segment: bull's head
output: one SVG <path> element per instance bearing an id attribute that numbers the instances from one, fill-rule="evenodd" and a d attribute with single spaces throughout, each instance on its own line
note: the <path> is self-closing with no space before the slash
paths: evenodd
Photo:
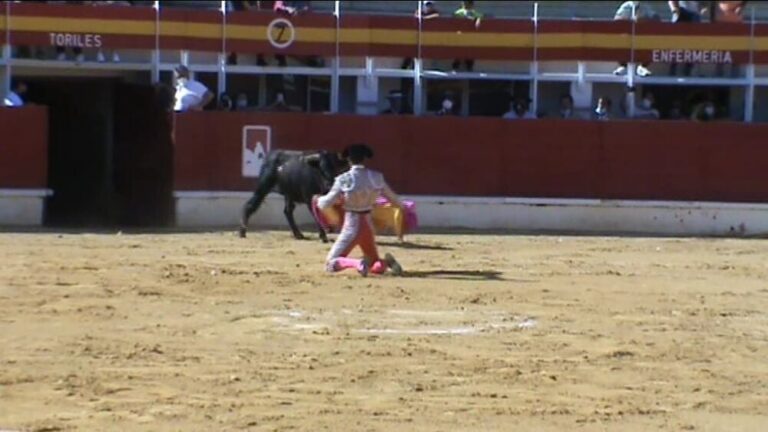
<path id="1" fill-rule="evenodd" d="M 319 170 L 323 181 L 323 190 L 329 190 L 334 181 L 334 178 L 349 168 L 348 164 L 337 152 L 320 151 L 302 156 L 303 161 L 309 165 Z"/>

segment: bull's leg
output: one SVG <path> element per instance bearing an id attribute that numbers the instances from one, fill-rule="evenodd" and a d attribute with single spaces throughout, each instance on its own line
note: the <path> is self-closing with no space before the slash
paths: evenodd
<path id="1" fill-rule="evenodd" d="M 312 204 L 310 203 L 311 204 L 307 204 L 308 209 L 314 220 L 318 229 L 319 236 L 323 243 L 328 243 L 327 233 L 326 232 L 323 228 L 318 220 L 315 216 L 312 209 Z"/>
<path id="2" fill-rule="evenodd" d="M 296 207 L 294 201 L 286 197 L 285 202 L 284 213 L 287 220 L 295 238 L 301 240 L 305 239 L 305 238 L 298 228 L 295 222 L 293 214 Z"/>
<path id="3" fill-rule="evenodd" d="M 262 178 L 259 179 L 259 184 L 253 196 L 247 201 L 243 207 L 241 217 L 241 221 L 239 231 L 240 238 L 245 238 L 249 219 L 259 208 L 262 204 L 264 200 L 276 183 L 276 171 L 270 167 L 263 172 Z"/>

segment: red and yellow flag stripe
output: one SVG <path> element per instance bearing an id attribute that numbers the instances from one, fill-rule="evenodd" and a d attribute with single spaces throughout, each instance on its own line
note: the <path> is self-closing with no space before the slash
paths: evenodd
<path id="1" fill-rule="evenodd" d="M 746 62 L 752 53 L 755 63 L 768 64 L 768 24 L 756 24 L 753 38 L 749 24 L 677 24 L 654 22 L 633 23 L 621 21 L 596 22 L 590 21 L 542 21 L 536 26 L 529 20 L 487 19 L 476 29 L 473 21 L 449 18 L 424 20 L 420 30 L 418 20 L 412 17 L 342 15 L 338 22 L 332 15 L 315 14 L 286 18 L 267 12 L 235 12 L 224 16 L 218 11 L 167 9 L 159 11 L 145 7 L 51 5 L 31 3 L 11 3 L 9 15 L 0 18 L 0 41 L 5 42 L 8 33 L 11 45 L 53 45 L 63 42 L 89 46 L 97 43 L 107 48 L 188 50 L 219 52 L 223 50 L 268 54 L 283 53 L 287 54 L 333 56 L 338 51 L 341 56 L 412 57 L 420 53 L 423 58 L 462 58 L 530 61 L 535 57 L 542 61 L 581 60 L 626 61 L 633 57 L 639 61 L 652 60 L 654 52 L 682 50 L 729 52 L 735 62 Z"/>

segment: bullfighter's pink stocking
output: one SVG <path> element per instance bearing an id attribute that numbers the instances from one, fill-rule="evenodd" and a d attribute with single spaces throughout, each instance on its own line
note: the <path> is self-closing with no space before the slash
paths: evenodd
<path id="1" fill-rule="evenodd" d="M 344 257 L 340 257 L 334 259 L 332 264 L 334 271 L 342 271 L 348 269 L 353 269 L 358 270 L 362 263 L 362 260 L 360 259 Z M 381 274 L 385 272 L 387 268 L 386 264 L 378 259 L 370 268 L 370 272 L 376 274 Z"/>

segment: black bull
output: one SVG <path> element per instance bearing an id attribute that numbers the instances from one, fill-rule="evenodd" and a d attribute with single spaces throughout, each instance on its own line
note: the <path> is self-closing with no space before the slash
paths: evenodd
<path id="1" fill-rule="evenodd" d="M 284 196 L 285 200 L 284 214 L 296 239 L 304 239 L 294 220 L 293 213 L 297 203 L 306 204 L 312 215 L 311 202 L 313 195 L 327 193 L 330 189 L 336 176 L 348 168 L 348 164 L 335 152 L 322 151 L 306 152 L 283 150 L 274 150 L 269 153 L 259 175 L 258 184 L 253 196 L 245 204 L 242 211 L 241 225 L 239 231 L 241 237 L 245 237 L 250 216 L 257 211 L 268 194 L 274 191 Z M 327 242 L 327 235 L 317 220 L 315 220 L 322 241 Z"/>

